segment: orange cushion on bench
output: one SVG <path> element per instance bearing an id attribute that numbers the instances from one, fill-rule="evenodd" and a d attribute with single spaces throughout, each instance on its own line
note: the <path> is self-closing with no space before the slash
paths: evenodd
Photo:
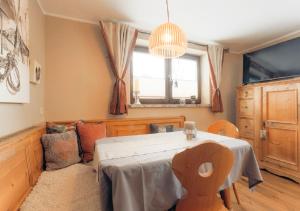
<path id="1" fill-rule="evenodd" d="M 77 125 L 77 129 L 80 139 L 80 141 L 83 153 L 83 161 L 86 162 L 93 160 L 93 155 L 95 146 L 95 142 L 99 139 L 106 137 L 106 127 L 105 123 L 90 123 L 78 122 Z"/>

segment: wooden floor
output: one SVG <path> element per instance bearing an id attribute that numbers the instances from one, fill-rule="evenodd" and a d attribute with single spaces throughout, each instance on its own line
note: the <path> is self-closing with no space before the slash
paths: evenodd
<path id="1" fill-rule="evenodd" d="M 233 203 L 233 209 L 231 210 L 238 211 L 300 211 L 300 185 L 290 180 L 279 177 L 265 171 L 262 171 L 264 182 L 258 185 L 255 189 L 255 191 L 251 192 L 248 187 L 248 183 L 246 181 L 242 180 L 236 184 L 239 194 L 241 202 L 241 205 L 238 205 L 232 191 L 231 196 Z"/>

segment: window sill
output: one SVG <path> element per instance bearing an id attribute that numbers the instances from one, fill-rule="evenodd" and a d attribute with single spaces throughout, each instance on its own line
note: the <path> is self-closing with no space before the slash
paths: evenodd
<path id="1" fill-rule="evenodd" d="M 207 108 L 211 106 L 208 104 L 131 104 L 130 103 L 129 108 L 203 108 Z"/>

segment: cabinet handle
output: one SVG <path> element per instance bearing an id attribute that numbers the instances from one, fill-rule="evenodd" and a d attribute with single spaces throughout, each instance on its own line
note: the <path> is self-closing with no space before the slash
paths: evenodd
<path id="1" fill-rule="evenodd" d="M 249 108 L 247 107 L 249 106 L 245 106 L 245 109 Z"/>
<path id="2" fill-rule="evenodd" d="M 247 124 L 245 127 L 246 128 L 248 128 Z"/>

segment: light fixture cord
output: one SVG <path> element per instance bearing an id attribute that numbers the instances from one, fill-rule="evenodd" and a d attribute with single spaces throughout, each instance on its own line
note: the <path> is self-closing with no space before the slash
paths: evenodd
<path id="1" fill-rule="evenodd" d="M 169 23 L 169 9 L 168 0 L 166 0 L 167 14 L 167 18 Z"/>

